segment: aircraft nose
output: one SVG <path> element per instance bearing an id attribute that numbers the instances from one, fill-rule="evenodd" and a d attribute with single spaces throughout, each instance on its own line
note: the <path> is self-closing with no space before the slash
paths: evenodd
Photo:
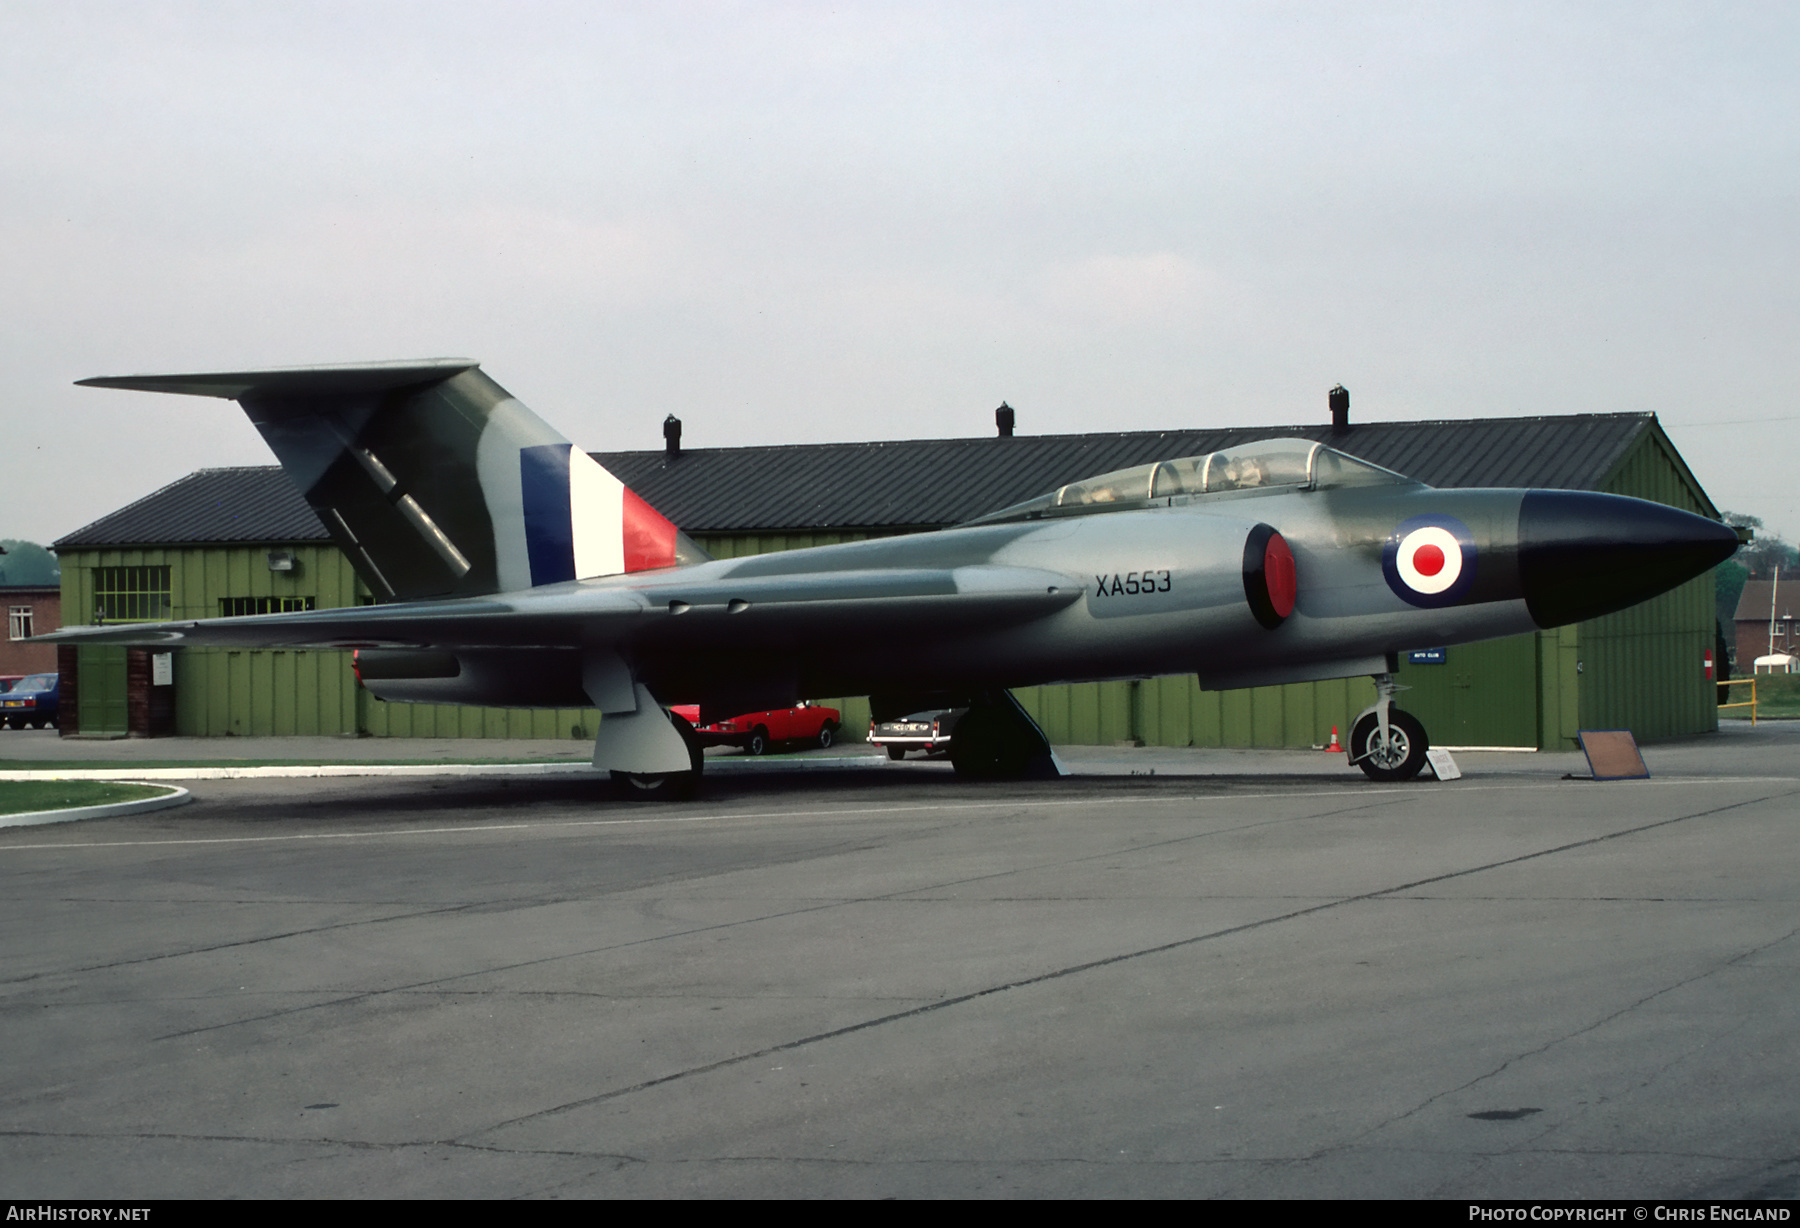
<path id="1" fill-rule="evenodd" d="M 1733 528 L 1694 514 L 1640 499 L 1587 492 L 1534 490 L 1523 496 L 1519 528 L 1519 564 L 1521 585 L 1530 615 L 1542 627 L 1558 626 L 1620 610 L 1666 591 L 1731 557 L 1740 543 Z"/>

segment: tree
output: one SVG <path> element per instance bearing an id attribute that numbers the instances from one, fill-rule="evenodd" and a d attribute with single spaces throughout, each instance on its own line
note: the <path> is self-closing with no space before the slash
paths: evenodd
<path id="1" fill-rule="evenodd" d="M 17 539 L 0 539 L 0 585 L 55 585 L 60 583 L 60 563 L 50 551 L 38 544 Z"/>
<path id="2" fill-rule="evenodd" d="M 1755 532 L 1755 539 L 1738 550 L 1732 561 L 1746 569 L 1748 578 L 1767 579 L 1771 577 L 1776 566 L 1781 567 L 1784 573 L 1800 569 L 1800 551 L 1777 534 L 1765 533 L 1762 520 L 1758 517 L 1728 511 L 1721 514 L 1726 524 L 1749 528 Z"/>
<path id="3" fill-rule="evenodd" d="M 1715 593 L 1717 617 L 1721 627 L 1729 628 L 1734 625 L 1735 612 L 1745 584 L 1750 576 L 1750 570 L 1734 558 L 1719 565 L 1715 571 Z"/>

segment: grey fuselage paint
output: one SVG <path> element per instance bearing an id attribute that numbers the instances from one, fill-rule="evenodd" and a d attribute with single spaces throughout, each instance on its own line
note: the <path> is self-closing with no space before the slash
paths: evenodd
<path id="1" fill-rule="evenodd" d="M 618 645 L 663 703 L 702 701 L 722 678 L 769 677 L 770 694 L 810 695 L 1037 685 L 1192 672 L 1213 688 L 1378 671 L 1386 655 L 1422 645 L 1458 644 L 1536 629 L 1518 573 L 1520 490 L 1437 490 L 1415 484 L 1339 490 L 1261 490 L 1174 506 L 949 529 L 933 533 L 819 547 L 583 583 L 590 590 L 629 588 L 645 613 Z M 1476 576 L 1456 604 L 1425 609 L 1405 601 L 1383 576 L 1383 553 L 1400 523 L 1423 516 L 1449 516 L 1469 527 Z M 1022 606 L 1017 617 L 909 619 L 907 602 L 955 592 L 984 566 L 1035 569 L 1068 589 L 1054 609 Z M 1275 527 L 1293 550 L 1297 580 L 1294 613 L 1274 629 L 1261 626 L 1244 595 L 1243 544 L 1259 522 Z M 674 618 L 730 618 L 729 645 L 672 653 L 658 650 Z M 382 686 L 391 698 L 451 699 L 449 685 Z M 505 669 L 482 670 L 494 682 L 461 702 L 505 703 Z M 812 586 L 837 598 L 867 596 L 866 616 L 849 615 L 841 601 L 809 603 Z M 524 670 L 536 680 L 529 689 L 543 696 L 544 671 Z M 498 597 L 527 609 L 529 594 Z"/>

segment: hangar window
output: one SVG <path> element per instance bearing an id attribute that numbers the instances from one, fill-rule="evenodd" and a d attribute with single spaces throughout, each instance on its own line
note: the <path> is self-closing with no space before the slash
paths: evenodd
<path id="1" fill-rule="evenodd" d="M 315 610 L 316 600 L 313 596 L 294 597 L 264 597 L 237 597 L 220 599 L 220 617 L 226 617 L 307 611 Z"/>
<path id="2" fill-rule="evenodd" d="M 96 622 L 152 621 L 170 618 L 171 570 L 169 566 L 119 566 L 92 568 L 96 609 Z"/>

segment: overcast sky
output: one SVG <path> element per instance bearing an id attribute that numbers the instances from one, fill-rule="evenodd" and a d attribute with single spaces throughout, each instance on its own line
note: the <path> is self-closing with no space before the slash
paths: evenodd
<path id="1" fill-rule="evenodd" d="M 664 414 L 682 416 L 690 446 L 988 434 L 1002 398 L 1028 433 L 1320 421 L 1330 385 L 1347 384 L 1357 420 L 1655 411 L 1715 501 L 1800 537 L 1800 5 L 1772 4 L 582 4 L 107 4 L 6 2 L 0 10 L 0 534 L 49 542 L 197 468 L 272 461 L 231 403 L 71 387 L 82 376 L 467 355 L 584 448 L 657 448 Z"/>

